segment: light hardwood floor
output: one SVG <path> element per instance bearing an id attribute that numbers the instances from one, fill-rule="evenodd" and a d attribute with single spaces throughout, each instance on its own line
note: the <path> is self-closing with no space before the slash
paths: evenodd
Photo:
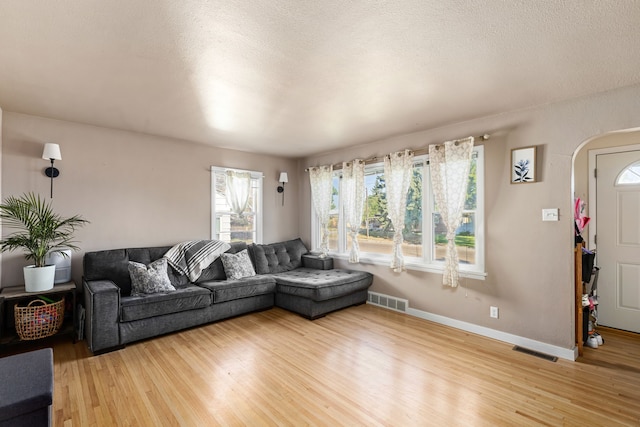
<path id="1" fill-rule="evenodd" d="M 587 349 L 578 362 L 564 361 L 552 362 L 513 351 L 510 345 L 369 305 L 362 305 L 334 313 L 312 322 L 281 309 L 268 310 L 129 345 L 125 349 L 92 357 L 83 343 L 58 342 L 55 346 L 54 426 L 240 426 L 280 425 L 285 426 L 437 426 L 564 425 L 587 426 L 640 425 L 640 338 L 608 329 L 602 332 L 607 344 L 598 349 Z"/>

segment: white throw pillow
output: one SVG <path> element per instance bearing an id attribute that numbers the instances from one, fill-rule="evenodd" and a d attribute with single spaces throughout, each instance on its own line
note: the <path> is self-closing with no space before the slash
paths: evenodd
<path id="1" fill-rule="evenodd" d="M 220 255 L 226 275 L 228 279 L 239 279 L 241 278 L 255 276 L 256 274 L 247 250 L 245 249 L 235 254 L 225 253 Z"/>
<path id="2" fill-rule="evenodd" d="M 132 286 L 132 295 L 147 294 L 172 291 L 175 291 L 175 287 L 171 283 L 167 273 L 167 258 L 161 258 L 148 265 L 131 261 L 129 261 L 128 268 L 130 275 Z"/>

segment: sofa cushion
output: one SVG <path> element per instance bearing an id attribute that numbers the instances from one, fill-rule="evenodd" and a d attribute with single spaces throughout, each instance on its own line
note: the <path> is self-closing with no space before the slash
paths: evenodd
<path id="1" fill-rule="evenodd" d="M 135 296 L 121 297 L 121 304 L 120 321 L 131 321 L 195 309 L 207 307 L 212 304 L 212 295 L 210 291 L 194 285 L 188 285 L 169 293 L 141 294 Z"/>
<path id="2" fill-rule="evenodd" d="M 222 260 L 219 258 L 210 264 L 210 266 L 203 270 L 201 274 L 196 283 L 200 283 L 215 280 L 224 280 L 227 278 L 223 267 Z M 224 253 L 237 253 L 247 248 L 247 244 L 244 242 L 232 242 L 230 248 Z"/>
<path id="3" fill-rule="evenodd" d="M 271 274 L 294 270 L 302 266 L 302 255 L 306 254 L 308 250 L 300 239 L 296 239 L 287 241 L 265 245 L 263 244 L 253 244 L 248 247 L 254 263 L 255 269 L 257 274 Z"/>
<path id="4" fill-rule="evenodd" d="M 106 250 L 90 252 L 85 253 L 83 260 L 84 279 L 88 281 L 101 280 L 110 280 L 120 288 L 122 296 L 131 294 L 131 282 L 128 267 L 129 257 L 127 249 L 116 249 L 114 250 Z M 134 260 L 146 264 L 152 261 L 145 262 Z"/>
<path id="5" fill-rule="evenodd" d="M 251 277 L 256 275 L 253 265 L 247 250 L 244 250 L 234 254 L 225 253 L 221 254 L 221 259 L 228 279 L 240 279 L 246 277 Z"/>
<path id="6" fill-rule="evenodd" d="M 273 275 L 277 283 L 277 292 L 287 294 L 294 295 L 310 299 L 314 301 L 322 301 L 347 295 L 366 289 L 371 285 L 373 278 L 371 273 L 359 271 L 338 269 L 328 270 L 321 270 L 305 268 L 301 268 L 294 270 Z"/>
<path id="7" fill-rule="evenodd" d="M 135 248 L 127 249 L 129 260 L 147 265 L 163 257 L 163 256 L 172 246 L 159 246 L 161 247 Z M 167 269 L 167 274 L 171 283 L 175 288 L 187 286 L 190 283 L 187 277 L 177 271 L 169 265 Z"/>
<path id="8" fill-rule="evenodd" d="M 132 284 L 132 295 L 145 294 L 174 291 L 176 290 L 172 285 L 167 274 L 167 270 L 168 264 L 166 259 L 162 258 L 147 265 L 138 262 L 130 261 L 128 266 Z"/>
<path id="9" fill-rule="evenodd" d="M 145 264 L 146 265 L 150 263 L 163 257 L 164 253 L 169 250 L 172 246 L 162 246 L 158 247 L 134 248 L 127 249 L 130 261 L 132 261 Z"/>
<path id="10" fill-rule="evenodd" d="M 274 293 L 276 288 L 276 281 L 272 276 L 264 275 L 258 275 L 251 277 L 247 277 L 236 280 L 213 281 L 200 283 L 196 284 L 213 292 L 213 304 L 222 302 L 236 300 L 242 298 L 250 297 L 263 294 Z"/>
<path id="11" fill-rule="evenodd" d="M 219 258 L 219 256 L 230 248 L 229 244 L 225 242 L 217 240 L 192 240 L 177 244 L 167 251 L 164 256 L 175 269 L 188 277 L 190 281 L 195 282 L 200 276 L 203 270 L 210 266 L 212 262 Z"/>
<path id="12" fill-rule="evenodd" d="M 98 280 L 110 280 L 121 289 L 121 295 L 126 296 L 131 295 L 131 281 L 128 266 L 129 260 L 147 265 L 163 256 L 163 255 L 171 246 L 164 246 L 160 247 L 119 249 L 96 251 L 85 253 L 83 260 L 83 273 L 85 280 L 89 281 Z M 177 288 L 187 285 L 189 283 L 187 278 L 179 275 L 170 267 L 167 270 L 167 274 L 172 285 Z"/>
<path id="13" fill-rule="evenodd" d="M 20 426 L 51 425 L 51 407 L 53 399 L 54 379 L 53 352 L 51 348 L 46 348 L 0 358 L 0 375 L 2 382 L 0 389 L 0 426 Z"/>

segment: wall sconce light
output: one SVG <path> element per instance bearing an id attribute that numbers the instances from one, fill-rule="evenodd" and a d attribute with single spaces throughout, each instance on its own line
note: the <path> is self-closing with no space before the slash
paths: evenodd
<path id="1" fill-rule="evenodd" d="M 58 169 L 54 167 L 54 160 L 60 160 L 62 159 L 59 145 L 54 143 L 46 143 L 44 147 L 42 158 L 46 160 L 50 160 L 51 166 L 45 169 L 44 172 L 46 176 L 51 178 L 51 192 L 50 196 L 53 197 L 53 178 L 58 177 L 60 173 Z"/>
<path id="2" fill-rule="evenodd" d="M 276 188 L 278 193 L 282 193 L 282 206 L 284 206 L 284 186 L 288 181 L 288 177 L 287 172 L 282 172 L 280 173 L 279 182 L 282 184 Z"/>

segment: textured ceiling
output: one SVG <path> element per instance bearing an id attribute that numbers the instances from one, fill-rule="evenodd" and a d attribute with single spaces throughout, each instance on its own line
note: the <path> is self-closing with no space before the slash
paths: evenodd
<path id="1" fill-rule="evenodd" d="M 188 0 L 69 0 L 65 1 L 3 0 L 0 4 L 0 107 L 9 111 L 171 137 L 240 150 L 298 157 L 506 111 L 552 102 L 640 83 L 640 1 L 554 0 L 407 0 L 403 1 L 337 0 L 204 1 Z"/>

